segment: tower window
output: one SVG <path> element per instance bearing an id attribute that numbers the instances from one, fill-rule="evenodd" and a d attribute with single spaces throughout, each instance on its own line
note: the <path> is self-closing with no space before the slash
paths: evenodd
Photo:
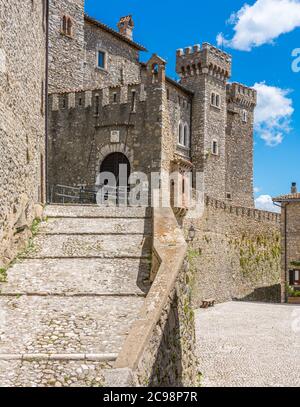
<path id="1" fill-rule="evenodd" d="M 113 93 L 113 103 L 117 103 L 117 93 Z"/>
<path id="2" fill-rule="evenodd" d="M 211 95 L 211 105 L 215 107 L 220 108 L 221 104 L 221 99 L 220 95 L 214 92 L 212 92 Z"/>
<path id="3" fill-rule="evenodd" d="M 62 25 L 61 30 L 63 34 L 68 36 L 71 37 L 73 36 L 73 21 L 71 17 L 64 15 L 62 19 Z"/>
<path id="4" fill-rule="evenodd" d="M 132 91 L 131 96 L 131 110 L 132 112 L 136 112 L 136 91 Z"/>
<path id="5" fill-rule="evenodd" d="M 189 129 L 189 128 L 188 124 L 185 124 L 184 129 L 184 145 L 185 147 L 189 147 L 190 145 Z"/>
<path id="6" fill-rule="evenodd" d="M 95 115 L 98 116 L 99 116 L 99 107 L 100 103 L 99 102 L 100 100 L 99 95 L 96 95 L 95 98 Z"/>
<path id="7" fill-rule="evenodd" d="M 190 147 L 190 134 L 189 127 L 187 123 L 184 124 L 180 121 L 178 129 L 178 144 L 181 146 L 188 148 Z"/>
<path id="8" fill-rule="evenodd" d="M 106 56 L 105 52 L 101 51 L 98 51 L 97 56 L 97 64 L 98 68 L 105 69 L 106 67 Z"/>
<path id="9" fill-rule="evenodd" d="M 218 143 L 216 140 L 213 140 L 212 143 L 212 153 L 213 155 L 217 155 L 219 154 L 219 150 Z"/>
<path id="10" fill-rule="evenodd" d="M 178 132 L 178 143 L 179 145 L 183 145 L 184 141 L 184 130 L 183 123 L 181 122 L 179 123 Z"/>
<path id="11" fill-rule="evenodd" d="M 248 114 L 246 110 L 243 110 L 242 115 L 242 119 L 244 123 L 247 123 L 248 121 Z"/>

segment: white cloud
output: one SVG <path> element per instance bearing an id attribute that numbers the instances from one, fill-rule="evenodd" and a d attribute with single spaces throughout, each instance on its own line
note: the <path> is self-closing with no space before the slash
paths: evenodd
<path id="1" fill-rule="evenodd" d="M 232 48 L 245 51 L 249 51 L 253 48 L 271 42 L 282 34 L 290 32 L 300 26 L 300 0 L 258 0 L 252 5 L 246 4 L 237 12 L 232 14 L 229 20 L 229 24 L 234 25 L 234 29 L 235 33 L 232 39 L 228 40 L 224 38 L 223 34 L 218 34 L 217 41 L 219 46 L 222 44 Z"/>
<path id="2" fill-rule="evenodd" d="M 257 91 L 258 102 L 255 112 L 255 132 L 265 141 L 267 145 L 273 147 L 281 143 L 284 137 L 291 129 L 291 117 L 294 111 L 292 98 L 287 97 L 290 92 L 291 91 L 272 86 L 268 86 L 264 82 L 260 83 L 256 83 L 254 87 Z"/>
<path id="3" fill-rule="evenodd" d="M 254 187 L 254 193 L 259 193 L 261 190 L 262 189 L 258 187 Z"/>
<path id="4" fill-rule="evenodd" d="M 260 195 L 255 201 L 255 205 L 256 209 L 280 213 L 280 208 L 274 205 L 272 198 L 270 195 Z"/>

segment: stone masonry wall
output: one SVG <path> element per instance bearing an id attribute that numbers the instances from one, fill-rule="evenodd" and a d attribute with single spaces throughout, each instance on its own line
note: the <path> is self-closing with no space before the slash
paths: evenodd
<path id="1" fill-rule="evenodd" d="M 84 0 L 51 0 L 49 6 L 49 92 L 59 91 L 72 89 L 82 88 L 84 81 L 84 50 L 85 46 L 84 39 Z M 62 21 L 64 16 L 69 16 L 72 20 L 72 36 L 67 36 L 62 33 Z"/>
<path id="2" fill-rule="evenodd" d="M 254 108 L 256 104 L 256 92 L 255 90 L 236 83 L 227 86 L 227 100 L 228 106 L 226 136 L 226 193 L 230 194 L 230 198 L 233 204 L 248 207 L 254 207 L 253 188 L 253 136 Z"/>
<path id="3" fill-rule="evenodd" d="M 192 113 L 192 161 L 195 166 L 195 172 L 203 172 L 205 189 L 206 193 L 218 199 L 224 200 L 226 196 L 225 191 L 226 155 L 225 132 L 227 112 L 226 93 L 226 82 L 231 72 L 231 57 L 227 54 L 207 44 L 203 44 L 202 47 L 198 45 L 177 51 L 177 62 L 176 67 L 181 79 L 180 83 L 194 93 Z M 218 107 L 211 104 L 211 99 L 212 93 L 217 94 L 220 102 Z M 217 143 L 217 153 L 213 154 L 213 142 Z"/>
<path id="4" fill-rule="evenodd" d="M 188 263 L 185 259 L 187 246 L 182 232 L 177 223 L 172 208 L 154 208 L 154 236 L 152 266 L 152 273 L 153 283 L 137 320 L 133 325 L 115 364 L 116 375 L 124 376 L 124 369 L 129 369 L 131 378 L 127 385 L 141 386 L 168 387 L 182 386 L 187 387 L 197 385 L 197 363 L 195 353 L 195 325 L 191 299 L 191 293 L 192 269 L 188 267 Z"/>
<path id="5" fill-rule="evenodd" d="M 195 272 L 195 278 L 193 286 L 193 297 L 195 306 L 201 306 L 202 299 L 213 298 L 220 303 L 234 299 L 280 302 L 280 215 L 272 213 L 239 207 L 234 207 L 228 204 L 207 197 L 203 216 L 198 220 L 185 220 L 184 225 L 186 237 L 191 223 L 196 227 L 196 237 L 192 243 L 190 241 L 188 254 L 191 266 Z"/>
<path id="6" fill-rule="evenodd" d="M 120 86 L 128 84 L 140 82 L 140 72 L 139 53 L 134 47 L 106 32 L 94 24 L 85 21 L 84 29 L 85 33 L 86 53 L 85 51 L 84 87 L 90 89 L 107 87 L 108 86 Z M 97 68 L 97 52 L 100 50 L 106 53 L 106 69 Z"/>
<path id="7" fill-rule="evenodd" d="M 109 88 L 102 90 L 96 90 L 92 92 L 81 92 L 59 95 L 51 95 L 49 99 L 49 142 L 48 146 L 49 156 L 49 185 L 63 184 L 72 186 L 85 185 L 91 187 L 95 186 L 96 177 L 100 170 L 101 161 L 111 152 L 120 152 L 126 155 L 131 165 L 131 171 L 142 171 L 147 174 L 160 168 L 160 139 L 161 129 L 157 122 L 160 105 L 152 103 L 151 97 L 146 97 L 143 86 L 138 84 L 129 86 Z M 136 108 L 134 112 L 131 111 L 131 94 L 134 89 L 136 93 Z M 113 130 L 119 132 L 118 139 L 111 138 Z M 117 103 L 113 102 L 113 93 L 117 93 Z"/>
<path id="8" fill-rule="evenodd" d="M 29 227 L 35 215 L 35 203 L 44 201 L 45 124 L 45 70 L 46 2 L 39 0 L 26 0 L 19 2 L 0 0 L 0 19 L 1 23 L 0 32 L 0 266 L 8 262 L 23 245 L 25 240 L 30 234 Z"/>

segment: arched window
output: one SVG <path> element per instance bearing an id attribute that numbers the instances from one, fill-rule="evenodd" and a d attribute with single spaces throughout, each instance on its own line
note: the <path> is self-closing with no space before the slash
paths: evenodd
<path id="1" fill-rule="evenodd" d="M 159 67 L 157 63 L 156 63 L 152 65 L 152 82 L 154 83 L 158 82 Z"/>
<path id="2" fill-rule="evenodd" d="M 68 36 L 72 36 L 72 33 L 73 23 L 71 18 L 68 18 L 67 21 L 67 32 L 66 32 Z"/>
<path id="3" fill-rule="evenodd" d="M 212 93 L 211 96 L 211 105 L 215 106 L 216 101 L 216 97 L 215 93 Z"/>
<path id="4" fill-rule="evenodd" d="M 180 145 L 184 145 L 184 127 L 182 122 L 180 121 L 178 128 L 178 144 Z"/>
<path id="5" fill-rule="evenodd" d="M 61 29 L 63 34 L 71 37 L 73 34 L 73 21 L 71 17 L 64 15 L 62 19 L 62 25 Z"/>
<path id="6" fill-rule="evenodd" d="M 65 16 L 63 16 L 62 23 L 62 32 L 65 33 L 67 32 L 67 17 Z"/>
<path id="7" fill-rule="evenodd" d="M 157 63 L 155 63 L 154 65 L 153 63 L 152 70 L 153 75 L 154 74 L 158 74 L 159 68 Z"/>
<path id="8" fill-rule="evenodd" d="M 190 142 L 189 127 L 187 123 L 184 126 L 184 145 L 185 147 L 189 147 L 190 146 Z"/>

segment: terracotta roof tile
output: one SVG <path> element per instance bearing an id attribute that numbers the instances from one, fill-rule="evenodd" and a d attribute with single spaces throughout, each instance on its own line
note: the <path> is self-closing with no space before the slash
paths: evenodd
<path id="1" fill-rule="evenodd" d="M 295 193 L 293 194 L 289 194 L 278 196 L 280 197 L 273 198 L 273 202 L 287 202 L 291 201 L 298 200 L 300 201 L 300 193 Z"/>

